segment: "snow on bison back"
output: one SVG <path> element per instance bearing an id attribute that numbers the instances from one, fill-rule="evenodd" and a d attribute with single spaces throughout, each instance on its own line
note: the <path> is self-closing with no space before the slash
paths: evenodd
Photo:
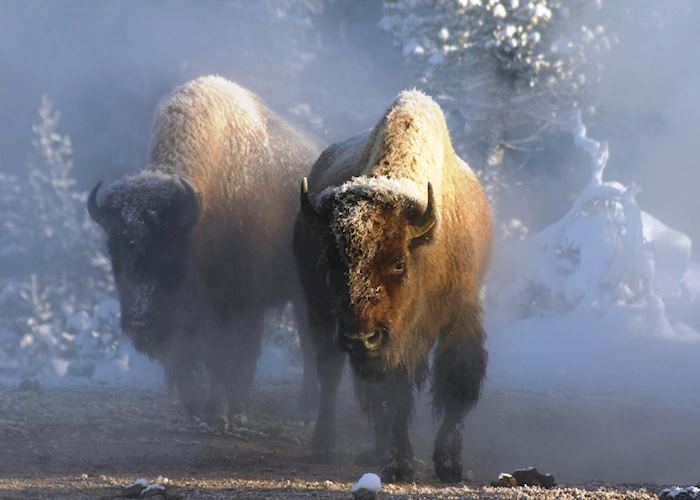
<path id="1" fill-rule="evenodd" d="M 238 409 L 246 402 L 259 356 L 265 309 L 299 300 L 299 287 L 291 251 L 292 226 L 297 204 L 297 184 L 318 155 L 317 145 L 268 109 L 256 95 L 236 84 L 216 75 L 196 79 L 176 89 L 160 103 L 154 120 L 148 164 L 144 170 L 115 182 L 98 202 L 99 182 L 91 194 L 87 206 L 92 217 L 105 231 L 121 308 L 122 327 L 139 350 L 160 361 L 187 411 L 194 415 L 202 413 L 210 424 L 226 428 L 228 406 Z M 314 369 L 307 366 L 303 394 L 310 402 L 315 388 Z"/>

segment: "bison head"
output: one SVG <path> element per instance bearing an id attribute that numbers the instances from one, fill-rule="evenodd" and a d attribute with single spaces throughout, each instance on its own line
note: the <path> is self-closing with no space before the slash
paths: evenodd
<path id="1" fill-rule="evenodd" d="M 106 232 L 113 273 L 121 304 L 121 320 L 123 330 L 133 338 L 137 347 L 145 350 L 167 332 L 168 319 L 174 315 L 174 299 L 182 285 L 187 271 L 190 235 L 198 217 L 199 201 L 190 183 L 181 177 L 152 172 L 144 172 L 117 182 L 108 190 L 102 202 L 98 202 L 99 182 L 89 195 L 88 210 L 91 216 Z"/>
<path id="2" fill-rule="evenodd" d="M 310 202 L 306 182 L 302 184 L 301 202 L 303 218 L 322 233 L 325 240 L 322 262 L 327 274 L 326 280 L 334 301 L 340 347 L 349 353 L 351 363 L 358 374 L 372 378 L 381 376 L 410 357 L 410 333 L 413 329 L 417 308 L 423 307 L 428 292 L 423 286 L 426 271 L 425 256 L 421 251 L 422 247 L 431 242 L 431 232 L 437 220 L 432 185 L 427 183 L 427 203 L 417 202 L 415 198 L 391 189 L 391 180 L 384 185 L 361 184 L 342 187 L 327 197 L 321 210 L 317 211 Z"/>

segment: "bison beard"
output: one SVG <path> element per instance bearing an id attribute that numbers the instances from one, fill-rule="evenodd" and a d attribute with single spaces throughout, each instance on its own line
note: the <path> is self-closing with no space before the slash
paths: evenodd
<path id="1" fill-rule="evenodd" d="M 306 173 L 317 152 L 315 144 L 269 110 L 254 94 L 220 77 L 203 77 L 178 88 L 161 102 L 155 119 L 147 169 L 113 183 L 98 202 L 99 183 L 89 197 L 88 210 L 93 219 L 105 230 L 121 307 L 123 330 L 132 338 L 137 349 L 162 363 L 169 382 L 174 385 L 186 410 L 193 415 L 202 415 L 213 426 L 226 429 L 228 407 L 240 412 L 247 401 L 261 347 L 264 312 L 293 302 L 303 338 L 305 318 L 291 247 L 297 179 Z M 315 403 L 318 391 L 308 340 L 301 338 L 305 365 L 302 405 L 307 408 Z"/>
<path id="2" fill-rule="evenodd" d="M 356 392 L 375 432 L 375 455 L 383 467 L 384 481 L 410 481 L 413 477 L 413 454 L 409 438 L 409 424 L 413 408 L 413 392 L 432 373 L 433 408 L 442 421 L 435 439 L 433 458 L 435 471 L 440 480 L 451 483 L 462 479 L 462 436 L 464 415 L 478 400 L 487 362 L 478 292 L 488 267 L 491 249 L 491 221 L 488 203 L 475 176 L 453 151 L 441 109 L 430 98 L 416 91 L 402 93 L 372 132 L 329 147 L 316 162 L 307 181 L 302 182 L 294 242 L 295 254 L 308 306 L 311 333 L 317 349 L 317 363 L 322 395 L 312 443 L 312 455 L 323 463 L 333 458 L 335 439 L 334 406 L 346 350 L 353 368 Z M 432 366 L 428 369 L 430 351 L 434 352 Z"/>

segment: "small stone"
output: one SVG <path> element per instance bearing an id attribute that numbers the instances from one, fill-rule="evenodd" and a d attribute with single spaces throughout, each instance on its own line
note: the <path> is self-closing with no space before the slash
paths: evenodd
<path id="1" fill-rule="evenodd" d="M 679 487 L 675 487 L 662 490 L 659 495 L 659 500 L 698 500 L 700 497 L 700 489 L 697 487 L 690 486 L 685 488 Z"/>
<path id="2" fill-rule="evenodd" d="M 153 483 L 141 491 L 140 494 L 141 497 L 149 497 L 154 496 L 165 495 L 166 491 L 166 487 L 159 483 Z"/>
<path id="3" fill-rule="evenodd" d="M 354 499 L 357 500 L 372 500 L 376 499 L 378 493 L 382 488 L 381 478 L 377 474 L 371 473 L 365 473 L 360 478 L 352 487 L 351 491 Z"/>
<path id="4" fill-rule="evenodd" d="M 556 485 L 554 478 L 551 474 L 541 474 L 534 466 L 529 468 L 515 470 L 512 475 L 520 486 L 538 486 L 546 488 L 550 488 Z"/>
<path id="5" fill-rule="evenodd" d="M 551 474 L 541 474 L 540 477 L 540 486 L 544 487 L 545 488 L 551 488 L 557 485 L 553 475 Z"/>
<path id="6" fill-rule="evenodd" d="M 146 488 L 140 484 L 132 484 L 132 485 L 125 487 L 121 495 L 125 498 L 138 498 L 141 496 L 141 492 Z"/>
<path id="7" fill-rule="evenodd" d="M 518 481 L 511 474 L 505 473 L 501 473 L 496 481 L 491 482 L 491 486 L 498 487 L 518 487 Z"/>
<path id="8" fill-rule="evenodd" d="M 377 498 L 377 494 L 375 491 L 364 488 L 360 488 L 352 492 L 354 500 L 374 500 Z"/>
<path id="9" fill-rule="evenodd" d="M 137 498 L 141 496 L 142 491 L 148 487 L 148 482 L 145 478 L 140 478 L 135 481 L 131 484 L 125 487 L 123 493 L 122 491 L 122 496 L 126 498 Z M 101 479 L 104 476 L 100 476 Z"/>

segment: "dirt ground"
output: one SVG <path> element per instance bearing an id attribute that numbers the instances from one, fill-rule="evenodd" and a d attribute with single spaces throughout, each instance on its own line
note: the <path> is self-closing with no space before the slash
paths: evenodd
<path id="1" fill-rule="evenodd" d="M 226 435 L 216 435 L 183 418 L 177 405 L 164 391 L 107 387 L 43 388 L 37 392 L 19 390 L 14 386 L 0 386 L 0 500 L 60 498 L 81 499 L 119 498 L 125 486 L 141 476 L 152 481 L 165 476 L 169 494 L 185 499 L 262 498 L 351 498 L 350 486 L 361 474 L 372 470 L 354 465 L 353 457 L 371 445 L 367 424 L 358 413 L 349 388 L 345 388 L 339 403 L 339 457 L 337 465 L 315 465 L 307 461 L 311 425 L 296 418 L 296 385 L 282 383 L 258 389 L 247 420 L 239 420 Z M 675 482 L 686 484 L 697 483 L 698 413 L 637 408 L 604 401 L 569 401 L 538 395 L 486 392 L 478 408 L 466 421 L 465 465 L 471 481 L 450 487 L 435 482 L 429 458 L 435 423 L 419 401 L 412 437 L 417 459 L 417 482 L 409 485 L 385 485 L 379 498 L 491 498 L 495 499 L 582 498 L 656 499 L 661 484 Z M 543 472 L 553 473 L 562 486 L 549 491 L 535 488 L 494 488 L 486 486 L 502 471 L 535 465 Z"/>

